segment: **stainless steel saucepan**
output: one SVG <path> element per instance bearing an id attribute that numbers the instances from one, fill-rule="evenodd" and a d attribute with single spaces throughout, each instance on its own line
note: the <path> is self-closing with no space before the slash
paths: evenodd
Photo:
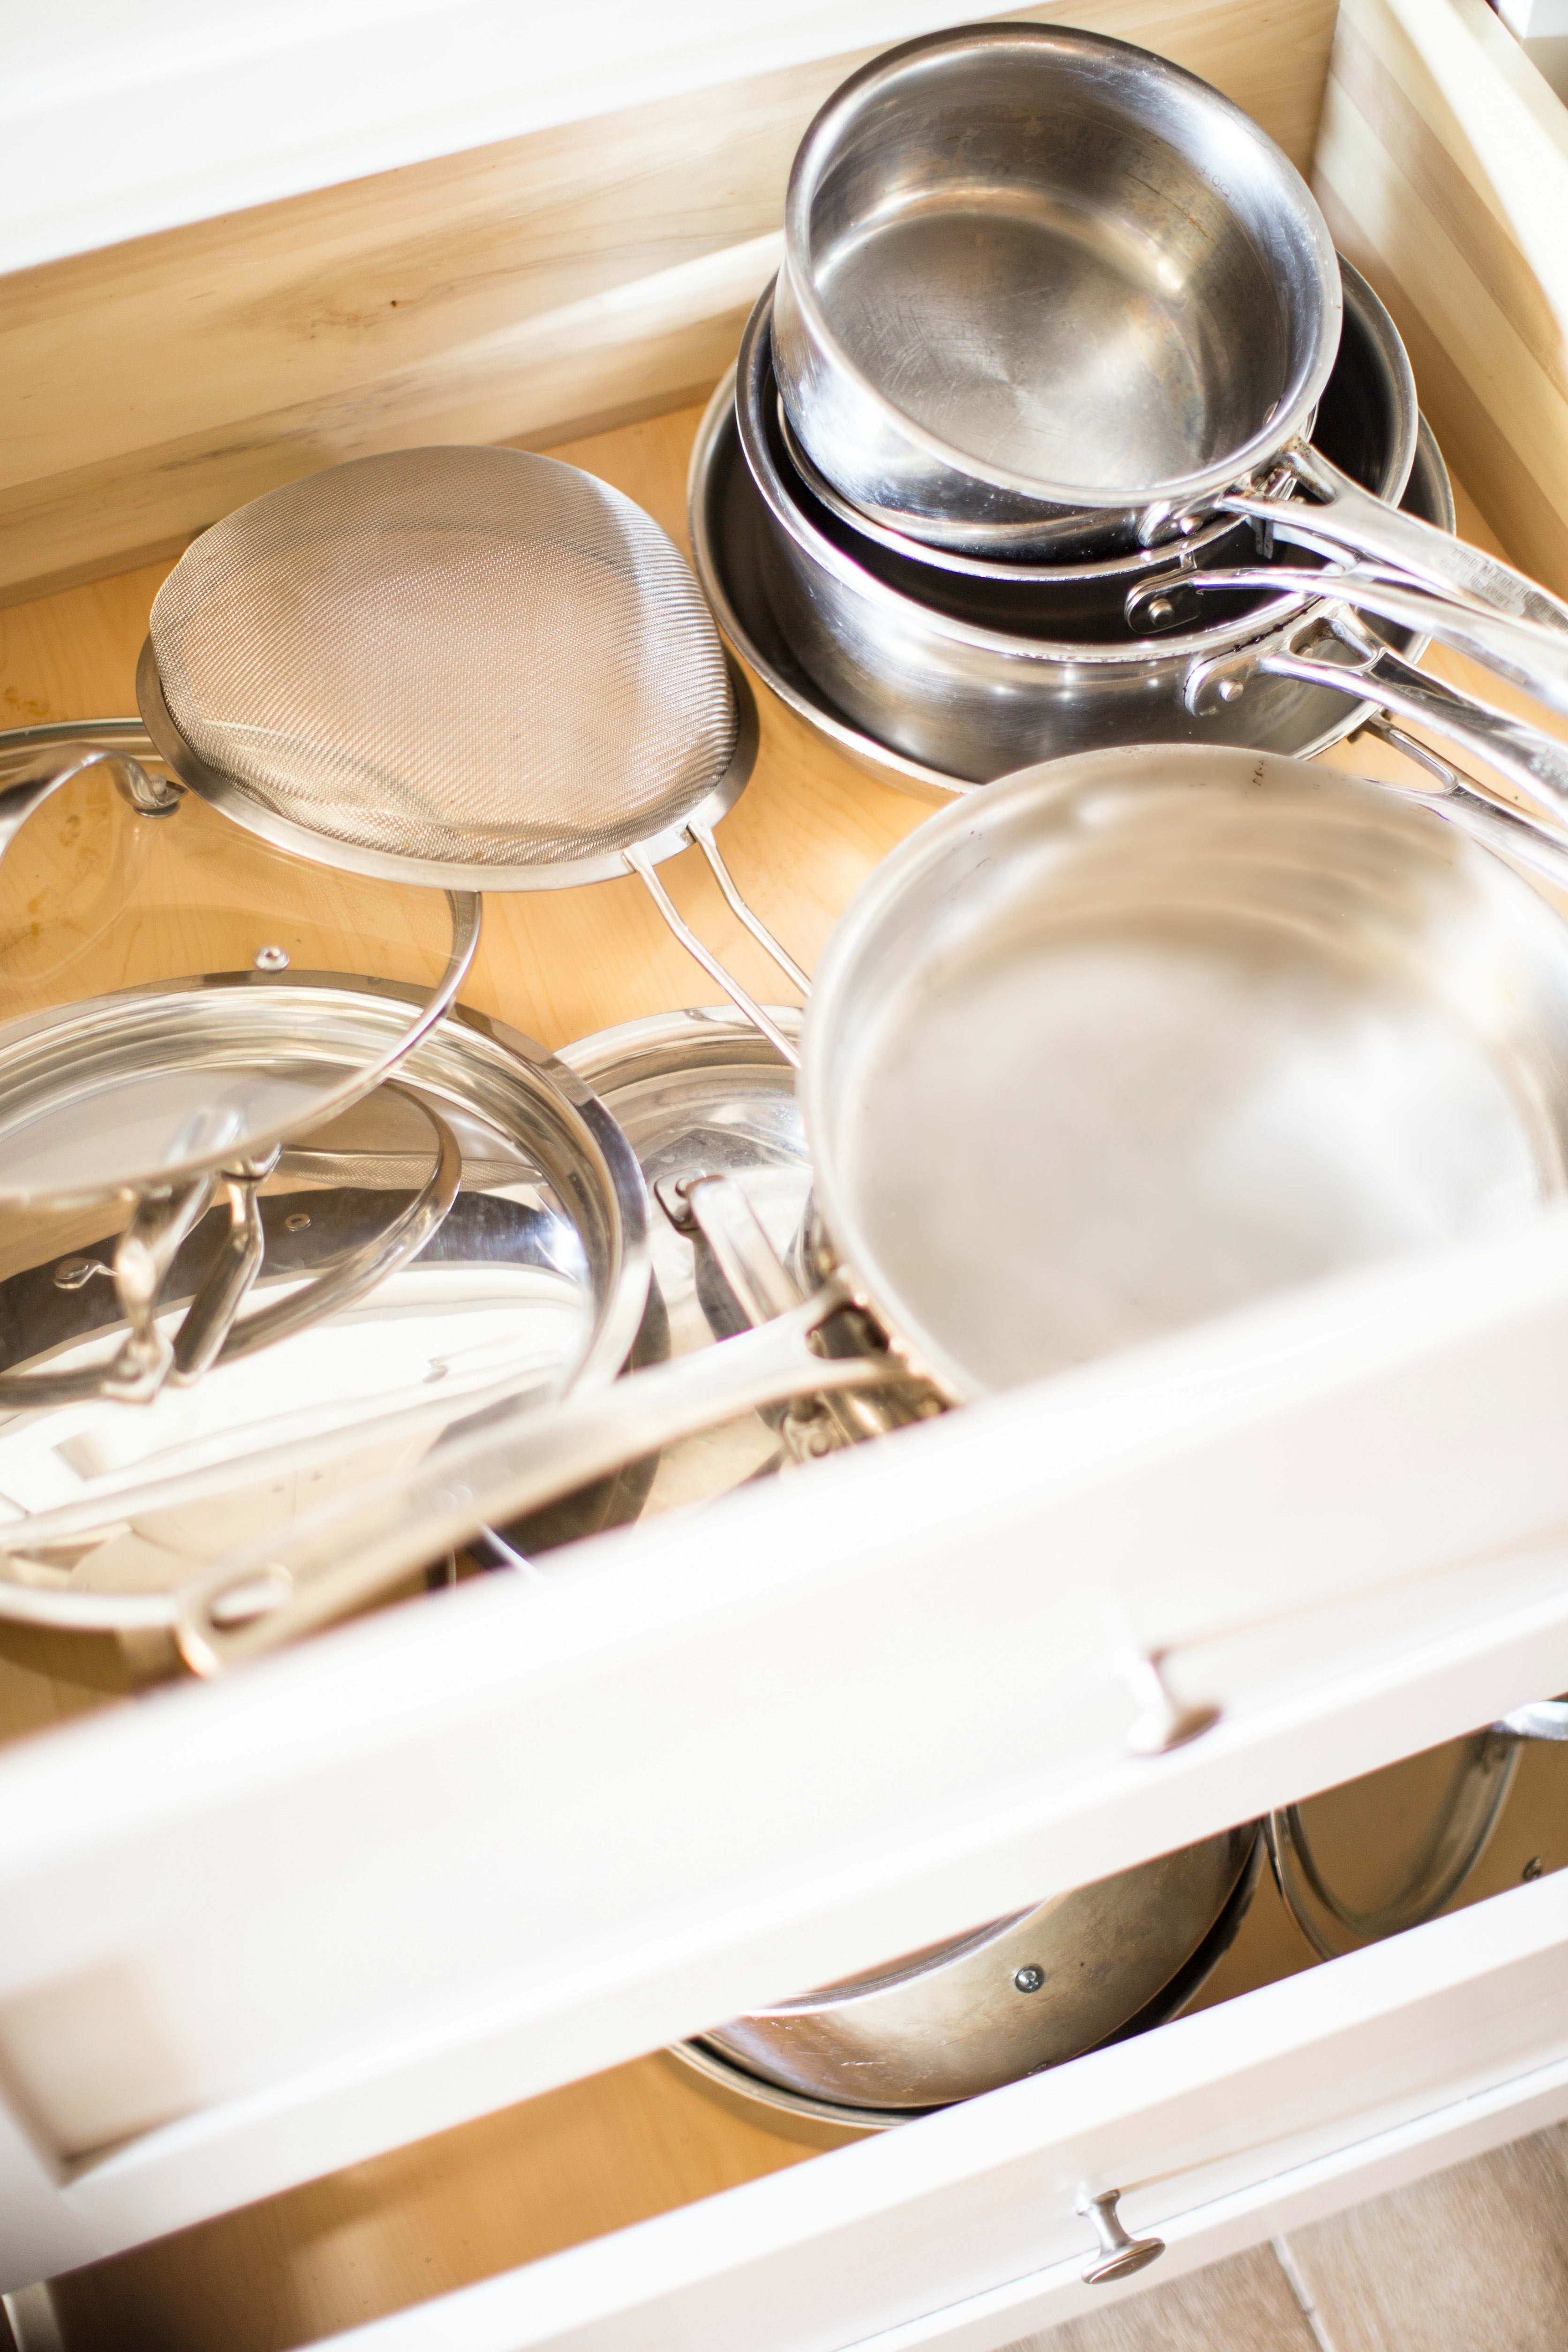
<path id="1" fill-rule="evenodd" d="M 181 1601 L 181 1642 L 190 1663 L 208 1672 L 338 1616 L 436 1552 L 689 1433 L 766 1402 L 920 1372 L 952 1402 L 980 1397 L 1389 1252 L 1488 1229 L 1563 1189 L 1568 1161 L 1568 929 L 1541 897 L 1437 813 L 1394 790 L 1266 754 L 1173 745 L 1105 752 L 1016 774 L 922 825 L 874 873 L 837 927 L 818 975 L 803 1036 L 802 1097 L 821 1220 L 837 1270 L 803 1307 L 698 1356 L 626 1379 L 606 1398 L 452 1434 L 416 1467 L 308 1517 L 194 1580 Z M 1527 826 L 1493 810 L 1500 839 L 1534 843 Z"/>
<path id="2" fill-rule="evenodd" d="M 777 321 L 779 380 L 793 426 L 822 473 L 860 510 L 916 538 L 978 551 L 1021 541 L 1060 554 L 1106 553 L 1162 535 L 1161 526 L 1268 465 L 1307 428 L 1331 367 L 1341 326 L 1338 275 L 1327 225 L 1284 152 L 1239 109 L 1194 76 L 1144 50 L 1067 26 L 976 25 L 914 40 L 870 62 L 829 98 L 801 142 L 788 187 Z"/>
<path id="3" fill-rule="evenodd" d="M 1326 226 L 1305 184 L 1273 142 L 1219 93 L 1152 54 L 1068 27 L 984 25 L 924 37 L 872 61 L 832 96 L 805 134 L 791 173 L 775 331 L 780 386 L 792 425 L 820 471 L 858 509 L 898 530 L 977 551 L 1035 533 L 1043 551 L 1083 554 L 1154 541 L 1217 510 L 1275 514 L 1289 501 L 1251 494 L 1281 459 L 1330 510 L 1316 520 L 1319 537 L 1380 564 L 1553 627 L 1563 609 L 1475 550 L 1457 555 L 1386 527 L 1376 504 L 1305 449 L 1313 407 L 1329 378 L 1340 331 L 1337 274 Z"/>
<path id="4" fill-rule="evenodd" d="M 939 807 L 975 787 L 973 782 L 890 747 L 858 720 L 805 667 L 775 614 L 768 586 L 778 560 L 773 518 L 741 450 L 732 382 L 720 384 L 699 427 L 692 452 L 689 488 L 689 524 L 695 567 L 729 641 L 772 693 L 859 769 L 890 786 Z M 1368 719 L 1371 706 L 1349 702 L 1342 692 L 1271 680 L 1263 690 L 1279 698 L 1278 728 L 1258 729 L 1262 747 L 1309 758 Z M 1446 528 L 1452 528 L 1453 506 L 1446 469 L 1431 432 L 1422 419 L 1405 501 L 1411 509 Z M 1198 722 L 1184 714 L 1172 724 L 1168 740 L 1180 740 L 1183 727 L 1226 740 L 1224 719 Z M 1394 649 L 1417 659 L 1423 642 L 1405 632 L 1387 630 Z M 1375 452 L 1363 452 L 1360 463 L 1375 462 Z"/>
<path id="5" fill-rule="evenodd" d="M 1442 685 L 1361 625 L 1341 600 L 1343 573 L 1300 573 L 1285 565 L 1185 574 L 1184 590 L 1273 590 L 1272 602 L 1216 625 L 1113 640 L 1041 636 L 961 620 L 877 577 L 808 516 L 778 436 L 765 296 L 750 320 L 736 369 L 735 415 L 749 468 L 769 509 L 759 553 L 767 596 L 784 635 L 803 666 L 840 708 L 885 744 L 951 776 L 983 782 L 1039 759 L 1118 743 L 1209 740 L 1294 752 L 1316 747 L 1373 711 L 1433 729 L 1461 754 L 1501 772 L 1558 833 L 1568 827 L 1568 748 L 1503 713 Z M 1513 646 L 1499 649 L 1491 614 L 1373 580 L 1357 593 L 1412 635 L 1428 630 L 1514 679 L 1524 679 Z M 1154 583 L 1135 592 L 1157 631 L 1170 590 Z M 1552 662 L 1533 678 L 1544 700 L 1553 699 Z M 1390 523 L 1443 537 L 1412 517 L 1394 515 Z M 1346 706 L 1340 726 L 1331 717 L 1339 697 Z"/>
<path id="6" fill-rule="evenodd" d="M 1311 408 L 1328 379 L 1340 331 L 1332 248 L 1310 193 L 1272 142 L 1218 94 L 1151 54 L 1060 27 L 980 26 L 913 42 L 867 67 L 829 100 L 805 136 L 792 175 L 774 331 L 780 385 L 792 425 L 822 473 L 857 507 L 905 531 L 976 548 L 1034 520 L 1052 549 L 1081 553 L 1176 535 L 1217 513 L 1246 514 L 1343 568 L 1335 593 L 1352 607 L 1422 626 L 1568 712 L 1568 608 L 1507 565 L 1390 512 L 1307 445 Z"/>
<path id="7" fill-rule="evenodd" d="M 780 401 L 777 416 L 783 457 L 795 470 L 795 504 L 817 528 L 872 572 L 913 599 L 963 620 L 1037 636 L 1125 641 L 1131 634 L 1126 616 L 1127 597 L 1138 587 L 1163 596 L 1164 628 L 1179 625 L 1215 626 L 1257 606 L 1260 593 L 1234 592 L 1234 614 L 1186 597 L 1184 578 L 1193 569 L 1256 566 L 1255 529 L 1244 517 L 1224 517 L 1176 542 L 1079 562 L 1033 560 L 1026 551 L 984 557 L 921 544 L 861 515 L 826 481 L 794 436 Z M 1398 505 L 1405 498 L 1418 445 L 1419 415 L 1409 357 L 1392 319 L 1365 279 L 1341 257 L 1344 320 L 1335 360 L 1312 429 L 1312 446 L 1379 498 Z M 749 443 L 754 439 L 753 411 L 744 417 Z M 764 292 L 762 316 L 770 317 L 771 294 Z"/>

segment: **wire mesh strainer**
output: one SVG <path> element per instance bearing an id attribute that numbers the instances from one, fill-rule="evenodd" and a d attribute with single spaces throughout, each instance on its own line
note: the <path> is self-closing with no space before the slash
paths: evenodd
<path id="1" fill-rule="evenodd" d="M 451 446 L 403 451 L 351 461 L 265 495 L 202 534 L 169 577 L 154 604 L 137 687 L 149 732 L 180 779 L 251 830 L 318 861 L 373 876 L 466 890 L 557 887 L 639 871 L 682 941 L 776 1045 L 790 1050 L 763 1013 L 680 921 L 651 867 L 695 841 L 709 859 L 734 911 L 798 986 L 805 978 L 739 896 L 709 831 L 743 789 L 755 752 L 755 713 L 689 566 L 665 533 L 626 496 L 563 462 L 505 448 Z"/>

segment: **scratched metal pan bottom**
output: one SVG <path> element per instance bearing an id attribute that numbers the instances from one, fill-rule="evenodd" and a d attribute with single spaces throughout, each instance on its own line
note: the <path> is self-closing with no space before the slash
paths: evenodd
<path id="1" fill-rule="evenodd" d="M 826 2147 L 875 2132 L 1169 2021 L 1193 2000 L 1235 1940 L 1255 1894 L 1263 1848 L 1252 1825 L 1246 1825 L 1031 1909 L 934 1950 L 739 2020 L 668 2052 L 728 2106 L 768 2112 L 768 2125 Z"/>

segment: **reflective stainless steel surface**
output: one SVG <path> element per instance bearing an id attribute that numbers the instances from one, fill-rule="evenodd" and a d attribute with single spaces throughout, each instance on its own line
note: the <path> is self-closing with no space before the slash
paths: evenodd
<path id="1" fill-rule="evenodd" d="M 778 314 L 779 378 L 793 425 L 823 473 L 856 505 L 914 537 L 976 549 L 1010 536 L 1082 553 L 1135 542 L 1148 508 L 1185 507 L 1258 469 L 1306 426 L 1328 375 L 1339 333 L 1339 284 L 1328 230 L 1304 182 L 1267 134 L 1219 93 L 1152 54 L 1066 26 L 975 26 L 910 42 L 870 63 L 832 96 L 805 133 L 790 179 Z"/>
<path id="2" fill-rule="evenodd" d="M 563 887 L 637 873 L 682 944 L 787 1058 L 787 1044 L 723 964 L 682 922 L 654 869 L 695 842 L 752 935 L 793 981 L 797 969 L 745 902 L 725 866 L 711 829 L 744 789 L 755 754 L 755 717 L 682 554 L 636 502 L 578 467 L 515 448 L 437 446 L 350 459 L 261 495 L 200 534 L 160 588 L 136 674 L 139 708 L 161 756 L 181 782 L 264 840 L 339 870 L 457 892 Z"/>
<path id="3" fill-rule="evenodd" d="M 658 1339 L 633 1361 L 692 1353 L 743 1326 L 698 1231 L 676 1224 L 658 1202 L 700 1173 L 722 1173 L 739 1185 L 782 1261 L 794 1263 L 810 1194 L 811 1171 L 792 1070 L 762 1034 L 726 1007 L 712 1006 L 658 1014 L 616 1025 L 562 1049 L 559 1058 L 580 1076 L 618 1125 L 637 1159 L 649 1191 L 648 1242 L 652 1279 L 648 1311 L 659 1326 Z M 634 1517 L 695 1505 L 785 1465 L 792 1456 L 776 1411 L 746 1414 L 696 1434 L 499 1532 L 508 1546 L 525 1557 Z M 768 1013 L 789 1038 L 798 1040 L 801 1014 L 793 1008 L 771 1005 Z"/>
<path id="4" fill-rule="evenodd" d="M 231 1636 L 216 1613 L 257 1562 L 239 1549 L 187 1589 L 180 1633 L 189 1656 L 210 1672 L 342 1612 L 423 1554 L 756 1405 L 839 1388 L 885 1385 L 900 1361 L 956 1401 L 1004 1389 L 1372 1258 L 1494 1228 L 1563 1191 L 1568 1155 L 1568 928 L 1527 884 L 1433 812 L 1394 790 L 1258 752 L 1175 745 L 1105 752 L 1023 772 L 937 814 L 883 861 L 839 922 L 818 974 L 804 1034 L 802 1088 L 819 1211 L 838 1268 L 802 1309 L 528 1426 L 500 1412 L 412 1472 L 302 1518 L 266 1555 L 289 1582 L 276 1609 Z M 819 1351 L 812 1335 L 840 1318 L 861 1354 Z"/>
<path id="5" fill-rule="evenodd" d="M 618 1372 L 637 1331 L 648 1286 L 646 1190 L 626 1139 L 577 1074 L 505 1025 L 458 1011 L 415 1049 L 395 1087 L 388 1085 L 284 1155 L 258 1210 L 266 1242 L 263 1269 L 236 1337 L 266 1318 L 280 1324 L 315 1279 L 378 1246 L 390 1220 L 429 1178 L 433 1114 L 449 1129 L 462 1156 L 462 1191 L 420 1256 L 350 1305 L 262 1349 L 236 1349 L 195 1387 L 167 1390 L 135 1412 L 102 1401 L 8 1414 L 0 1424 L 0 1616 L 99 1632 L 167 1627 L 174 1611 L 169 1588 L 232 1539 L 236 1523 L 280 1528 L 322 1495 L 416 1460 L 447 1424 L 502 1394 L 537 1405 L 571 1386 L 602 1387 Z M 91 1368 L 113 1357 L 123 1328 L 112 1285 L 100 1273 L 115 1240 L 81 1241 L 81 1221 L 12 1214 L 0 1220 L 0 1244 L 11 1271 L 0 1285 L 0 1360 L 8 1372 Z M 181 1244 L 163 1286 L 162 1320 L 174 1325 L 226 1241 L 226 1216 L 218 1209 Z M 338 1017 L 391 1030 L 402 1014 L 394 992 L 335 988 Z"/>
<path id="6" fill-rule="evenodd" d="M 1250 1823 L 1063 1895 L 943 1946 L 731 2021 L 700 2038 L 750 2070 L 797 2093 L 873 2109 L 925 2109 L 969 2097 L 1080 2054 L 1137 2021 L 1166 1993 L 1170 2013 L 1197 1989 L 1188 1966 L 1201 1950 L 1205 1976 L 1221 1955 L 1212 1933 L 1228 1906 L 1233 1934 L 1243 1905 L 1231 1906 L 1254 1858 L 1258 1833 Z"/>
<path id="7" fill-rule="evenodd" d="M 1244 517 L 1223 518 L 1177 542 L 1083 562 L 1039 562 L 1018 553 L 1005 561 L 922 546 L 861 516 L 825 482 L 792 434 L 779 403 L 782 453 L 800 478 L 797 504 L 870 572 L 917 600 L 961 619 L 1037 635 L 1126 639 L 1126 597 L 1135 587 L 1163 595 L 1161 627 L 1218 625 L 1228 616 L 1225 604 L 1199 603 L 1184 592 L 1184 578 L 1192 570 L 1257 562 L 1253 531 Z M 1338 352 L 1313 425 L 1312 446 L 1380 499 L 1401 501 L 1416 456 L 1419 422 L 1415 383 L 1405 346 L 1386 310 L 1360 273 L 1340 258 L 1345 312 Z M 740 420 L 744 436 L 750 414 L 742 410 Z"/>
<path id="8" fill-rule="evenodd" d="M 1120 741 L 1207 740 L 1248 743 L 1305 756 L 1366 718 L 1368 706 L 1319 682 L 1262 677 L 1235 706 L 1219 699 L 1198 712 L 1189 709 L 1186 685 L 1193 663 L 1269 642 L 1270 628 L 1302 610 L 1298 598 L 1232 594 L 1233 617 L 1138 637 L 1121 622 L 1091 625 L 1110 634 L 1037 634 L 936 610 L 890 578 L 874 573 L 846 544 L 846 531 L 808 499 L 781 443 L 770 366 L 765 299 L 750 321 L 736 370 L 736 423 L 762 512 L 751 523 L 757 593 L 816 693 L 871 740 L 948 779 L 984 782 L 1020 766 Z M 714 586 L 717 546 L 731 546 L 745 523 L 746 487 L 726 484 L 727 427 L 711 410 L 694 452 L 692 504 L 708 524 L 693 530 L 700 576 Z M 1370 365 L 1357 374 L 1365 403 L 1389 402 L 1381 419 L 1363 414 L 1360 454 L 1370 464 L 1373 441 L 1381 450 L 1380 468 L 1401 479 L 1415 460 L 1414 419 L 1405 448 L 1404 415 L 1382 370 Z M 1425 465 L 1405 495 L 1447 503 Z M 955 592 L 977 584 L 950 577 Z"/>
<path id="9" fill-rule="evenodd" d="M 805 1032 L 803 1096 L 823 1222 L 872 1298 L 896 1303 L 899 1337 L 952 1393 L 973 1396 L 1026 1381 L 1342 1268 L 1440 1239 L 1489 1230 L 1563 1188 L 1568 1139 L 1568 927 L 1521 879 L 1396 792 L 1266 754 L 1174 745 L 1107 752 L 1024 772 L 921 825 L 872 875 L 835 931 L 818 971 Z"/>

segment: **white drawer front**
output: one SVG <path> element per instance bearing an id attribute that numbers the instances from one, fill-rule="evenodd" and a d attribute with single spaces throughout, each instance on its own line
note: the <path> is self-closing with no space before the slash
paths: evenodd
<path id="1" fill-rule="evenodd" d="M 331 2340 L 345 2352 L 731 2352 L 992 2351 L 1024 2336 L 1568 2114 L 1568 1883 L 1548 1880 L 1037 2078 Z M 1121 2187 L 1126 2225 L 1166 2238 L 1166 2255 L 1132 2283 L 1090 2288 L 1080 2278 L 1093 2242 L 1074 2208 L 1083 2188 Z"/>
<path id="2" fill-rule="evenodd" d="M 0 2063 L 68 2210 L 100 2252 L 137 2242 L 620 2061 L 730 2015 L 1119 1868 L 1441 1739 L 1568 1681 L 1568 1601 L 1560 1567 L 1568 1490 L 1558 1399 L 1568 1392 L 1568 1223 L 1482 1249 L 1385 1268 L 893 1440 L 763 1494 L 564 1556 L 546 1588 L 497 1580 L 351 1628 L 216 1687 L 172 1692 L 0 1762 Z M 1224 1710 L 1204 1738 L 1152 1759 L 1127 1753 L 1129 1643 L 1171 1644 L 1175 1679 Z M 2 2251 L 6 2285 L 47 2267 L 22 2205 Z"/>

